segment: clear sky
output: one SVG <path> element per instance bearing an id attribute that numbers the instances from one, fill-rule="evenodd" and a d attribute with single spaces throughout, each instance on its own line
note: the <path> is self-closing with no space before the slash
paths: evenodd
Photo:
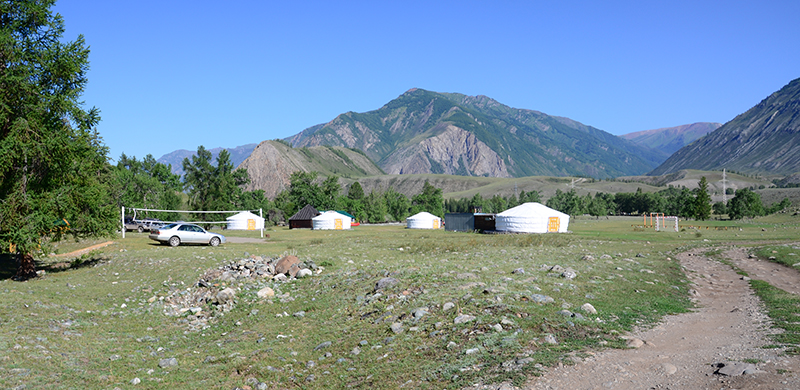
<path id="1" fill-rule="evenodd" d="M 83 97 L 87 107 L 98 106 L 103 119 L 98 128 L 115 161 L 121 154 L 159 157 L 174 150 L 236 146 L 291 136 L 310 126 L 326 122 L 347 111 L 364 112 L 377 109 L 413 87 L 436 91 L 489 96 L 506 105 L 567 117 L 616 135 L 698 122 L 728 122 L 800 75 L 800 1 L 685 1 L 679 0 L 657 1 L 307 1 L 59 0 L 54 10 L 65 18 L 67 41 L 83 34 L 91 49 L 89 83 Z"/>

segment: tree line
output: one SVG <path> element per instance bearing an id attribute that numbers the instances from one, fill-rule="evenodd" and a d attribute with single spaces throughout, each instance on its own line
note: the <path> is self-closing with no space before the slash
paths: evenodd
<path id="1" fill-rule="evenodd" d="M 385 190 L 375 189 L 366 194 L 358 180 L 345 189 L 338 176 L 332 175 L 320 181 L 318 172 L 295 172 L 291 174 L 288 188 L 278 193 L 274 200 L 270 200 L 263 190 L 244 191 L 243 187 L 250 181 L 247 171 L 234 168 L 227 150 L 222 150 L 214 162 L 209 151 L 201 145 L 194 156 L 183 160 L 184 177 L 171 173 L 171 167 L 155 161 L 151 154 L 140 161 L 122 154 L 113 170 L 114 182 L 114 196 L 117 206 L 165 210 L 223 211 L 232 210 L 265 210 L 267 223 L 277 224 L 287 219 L 308 203 L 320 210 L 336 210 L 348 212 L 358 220 L 373 223 L 400 221 L 417 212 L 426 211 L 441 217 L 444 213 L 443 192 L 426 181 L 420 193 L 409 198 L 391 187 Z M 197 213 L 191 218 L 204 221 L 218 221 L 226 219 L 226 215 Z M 148 212 L 146 216 L 166 220 L 176 220 L 181 217 L 175 213 L 161 212 Z"/>

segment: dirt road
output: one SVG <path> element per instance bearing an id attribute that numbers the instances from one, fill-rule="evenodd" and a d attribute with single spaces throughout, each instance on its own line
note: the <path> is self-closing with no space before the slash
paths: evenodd
<path id="1" fill-rule="evenodd" d="M 558 389 L 800 389 L 800 358 L 781 355 L 779 350 L 761 348 L 770 343 L 766 335 L 776 330 L 770 329 L 768 319 L 762 312 L 759 301 L 753 294 L 747 281 L 726 265 L 701 255 L 709 249 L 697 249 L 677 256 L 694 284 L 694 296 L 699 307 L 694 312 L 666 317 L 664 322 L 651 329 L 636 332 L 629 336 L 629 345 L 643 344 L 637 348 L 601 352 L 573 366 L 563 366 L 552 369 L 541 377 L 532 379 L 524 388 L 533 390 Z M 748 258 L 747 250 L 733 247 L 724 252 L 724 256 L 754 279 L 764 280 L 777 287 L 797 294 L 800 287 L 800 273 L 793 269 L 772 263 Z M 714 373 L 724 361 L 733 372 L 731 376 Z"/>

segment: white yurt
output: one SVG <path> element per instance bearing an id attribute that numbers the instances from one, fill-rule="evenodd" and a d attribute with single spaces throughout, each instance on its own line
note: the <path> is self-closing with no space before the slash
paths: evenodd
<path id="1" fill-rule="evenodd" d="M 407 228 L 412 229 L 438 229 L 442 226 L 440 218 L 430 213 L 426 212 L 421 212 L 406 218 Z"/>
<path id="2" fill-rule="evenodd" d="M 541 233 L 556 232 L 563 233 L 568 231 L 569 215 L 563 213 L 536 202 L 529 202 L 504 211 L 496 215 L 496 230 L 501 231 L 525 233 Z"/>
<path id="3" fill-rule="evenodd" d="M 351 229 L 351 219 L 350 217 L 339 213 L 335 211 L 326 211 L 312 219 L 312 230 L 338 230 Z"/>
<path id="4" fill-rule="evenodd" d="M 227 229 L 232 230 L 260 230 L 264 228 L 264 218 L 263 218 L 248 211 L 244 211 L 226 218 L 227 225 Z"/>

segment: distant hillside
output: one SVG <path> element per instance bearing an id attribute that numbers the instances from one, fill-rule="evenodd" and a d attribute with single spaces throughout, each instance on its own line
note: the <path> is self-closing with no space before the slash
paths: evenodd
<path id="1" fill-rule="evenodd" d="M 604 178 L 626 175 L 644 174 L 666 159 L 667 154 L 647 148 L 567 118 L 555 117 L 536 111 L 511 108 L 485 96 L 470 96 L 452 93 L 439 93 L 416 89 L 412 89 L 377 110 L 364 113 L 349 112 L 339 115 L 330 122 L 309 128 L 286 140 L 297 146 L 333 145 L 361 149 L 388 174 L 421 174 L 425 173 L 496 177 L 517 177 L 538 175 L 561 176 L 585 176 Z"/>
<path id="2" fill-rule="evenodd" d="M 681 148 L 691 143 L 701 137 L 719 128 L 723 124 L 708 122 L 698 122 L 693 124 L 642 131 L 621 135 L 621 137 L 650 148 L 659 150 L 671 155 Z"/>
<path id="3" fill-rule="evenodd" d="M 182 163 L 185 158 L 190 158 L 196 154 L 196 150 L 192 151 L 181 149 L 164 155 L 157 160 L 157 161 L 166 165 L 171 164 L 173 173 L 183 176 L 184 171 L 183 170 Z M 234 167 L 238 167 L 250 154 L 257 145 L 256 143 L 230 148 L 225 148 L 217 147 L 208 150 L 212 153 L 214 165 L 216 162 L 216 158 L 221 150 L 226 149 L 231 155 L 231 160 L 233 163 Z"/>
<path id="4" fill-rule="evenodd" d="M 651 172 L 650 175 L 660 175 L 684 169 L 719 170 L 725 168 L 746 173 L 756 173 L 786 175 L 800 171 L 800 79 L 795 79 L 778 91 L 774 93 L 746 112 L 740 115 L 713 132 L 676 152 L 660 166 Z"/>
<path id="5" fill-rule="evenodd" d="M 255 148 L 247 159 L 242 162 L 238 167 L 248 171 L 251 181 L 244 189 L 248 191 L 259 189 L 263 189 L 268 197 L 273 198 L 278 193 L 289 186 L 289 178 L 292 173 L 298 171 L 308 172 L 313 171 L 319 172 L 321 176 L 336 175 L 345 178 L 366 176 L 383 174 L 380 168 L 366 156 L 362 152 L 341 147 L 320 146 L 305 148 L 294 148 L 282 142 L 274 141 L 264 141 Z"/>

